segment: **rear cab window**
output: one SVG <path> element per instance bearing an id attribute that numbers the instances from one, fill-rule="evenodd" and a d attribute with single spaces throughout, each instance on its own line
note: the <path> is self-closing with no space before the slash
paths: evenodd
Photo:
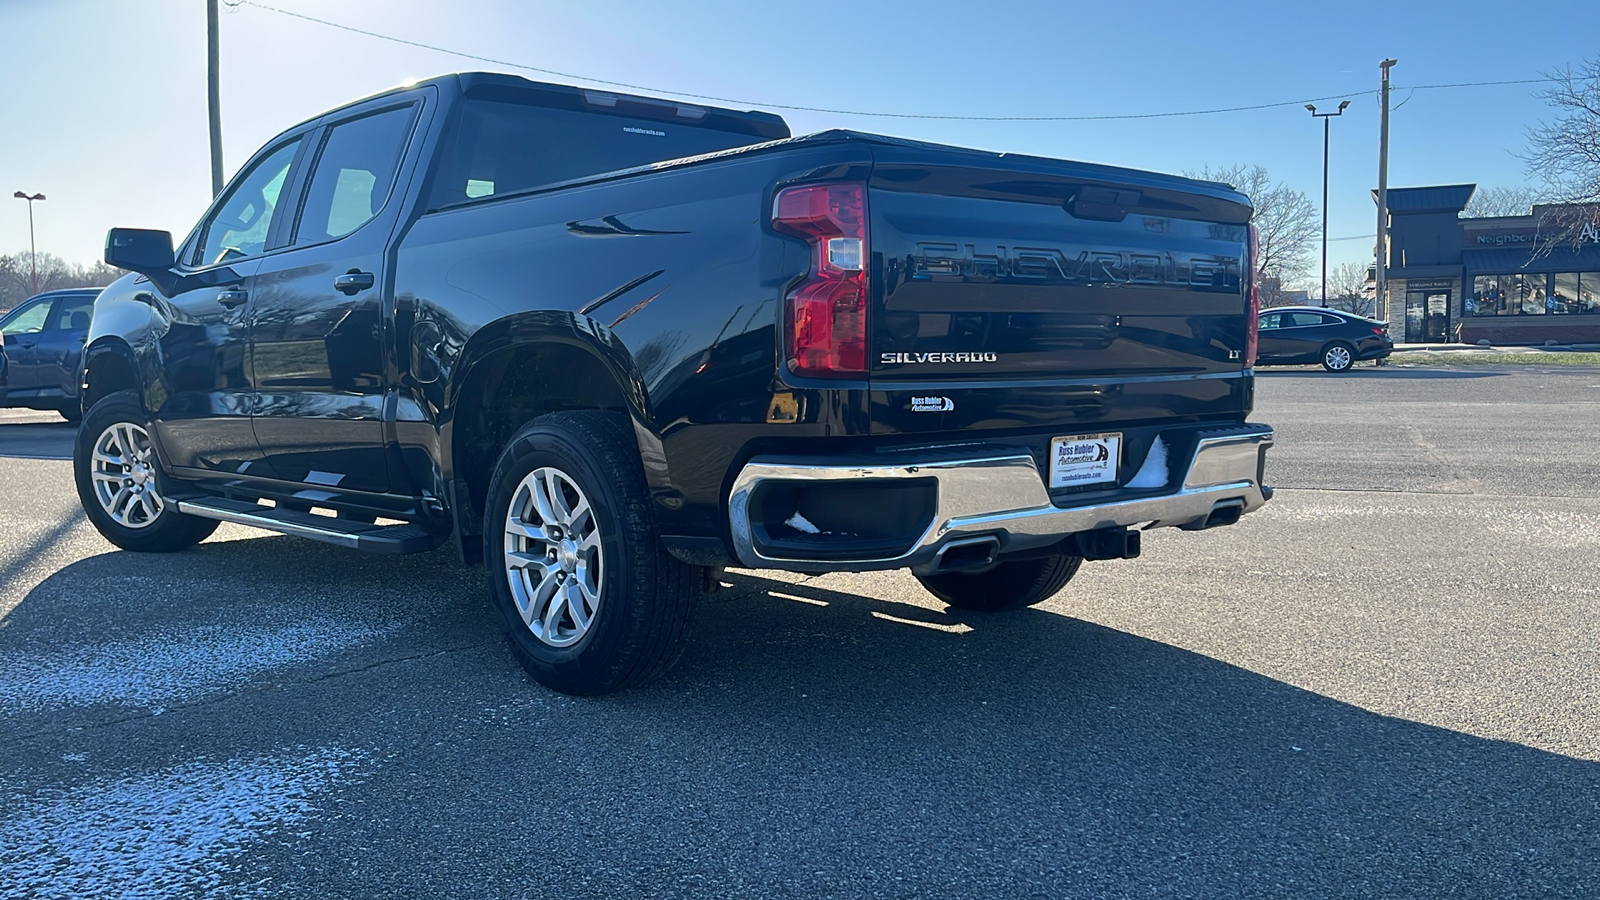
<path id="1" fill-rule="evenodd" d="M 427 205 L 428 209 L 438 209 L 609 172 L 739 147 L 787 135 L 787 128 L 766 135 L 719 128 L 716 115 L 703 108 L 591 91 L 575 91 L 570 94 L 505 90 L 462 100 L 445 135 Z M 546 103 L 563 102 L 576 108 L 556 108 Z"/>

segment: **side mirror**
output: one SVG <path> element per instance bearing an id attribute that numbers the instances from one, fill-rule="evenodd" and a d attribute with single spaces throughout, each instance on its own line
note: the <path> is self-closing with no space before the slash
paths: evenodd
<path id="1" fill-rule="evenodd" d="M 171 233 L 166 231 L 128 228 L 113 228 L 108 232 L 103 259 L 107 264 L 144 275 L 165 292 L 170 292 L 176 279 L 173 270 L 176 264 Z"/>
<path id="2" fill-rule="evenodd" d="M 176 265 L 171 232 L 156 230 L 125 228 L 113 228 L 108 233 L 105 246 L 104 261 L 109 265 L 147 275 L 172 269 Z"/>

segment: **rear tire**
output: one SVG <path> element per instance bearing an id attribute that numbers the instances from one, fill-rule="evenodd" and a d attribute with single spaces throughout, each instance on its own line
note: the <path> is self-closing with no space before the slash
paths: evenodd
<path id="1" fill-rule="evenodd" d="M 74 443 L 74 477 L 80 500 L 91 523 L 110 542 L 123 549 L 144 552 L 174 552 L 196 545 L 216 530 L 218 521 L 178 513 L 175 504 L 161 497 L 156 478 L 157 463 L 145 413 L 135 391 L 113 392 L 99 401 L 87 412 Z"/>
<path id="2" fill-rule="evenodd" d="M 669 555 L 659 538 L 636 444 L 625 416 L 595 411 L 569 411 L 540 416 L 518 432 L 500 456 L 487 493 L 483 546 L 492 606 L 501 614 L 517 658 L 536 681 L 563 694 L 602 695 L 646 683 L 666 672 L 680 657 L 701 587 L 701 572 Z"/>
<path id="3" fill-rule="evenodd" d="M 981 612 L 998 612 L 1018 610 L 1044 601 L 1058 593 L 1075 574 L 1083 560 L 1077 555 L 1058 552 L 1050 556 L 999 563 L 989 570 L 973 573 L 960 572 L 918 577 L 923 586 L 938 599 L 957 609 Z"/>
<path id="4" fill-rule="evenodd" d="M 1346 372 L 1352 367 L 1355 360 L 1355 350 L 1351 345 L 1341 342 L 1336 342 L 1325 347 L 1322 353 L 1321 362 L 1324 368 L 1331 372 Z"/>

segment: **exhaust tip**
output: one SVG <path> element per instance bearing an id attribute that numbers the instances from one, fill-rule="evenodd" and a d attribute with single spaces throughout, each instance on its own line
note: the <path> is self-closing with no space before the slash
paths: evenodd
<path id="1" fill-rule="evenodd" d="M 1216 504 L 1204 519 L 1196 520 L 1181 526 L 1182 530 L 1195 531 L 1234 524 L 1239 521 L 1244 511 L 1244 505 L 1242 500 L 1229 500 Z"/>
<path id="2" fill-rule="evenodd" d="M 951 542 L 939 550 L 930 569 L 932 574 L 941 574 L 986 566 L 993 563 L 998 553 L 999 540 L 993 535 Z"/>

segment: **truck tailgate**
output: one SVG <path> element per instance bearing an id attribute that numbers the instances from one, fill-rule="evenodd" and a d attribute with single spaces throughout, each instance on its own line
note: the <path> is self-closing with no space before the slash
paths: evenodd
<path id="1" fill-rule="evenodd" d="M 1040 428 L 1099 432 L 1118 425 L 1242 418 L 1251 403 L 1245 370 L 1249 208 L 1243 197 L 1219 185 L 1160 175 L 1059 161 L 951 151 L 951 163 L 929 165 L 926 151 L 898 159 L 895 147 L 879 147 L 869 187 L 870 244 L 876 265 L 869 356 L 873 434 L 900 434 Z"/>

